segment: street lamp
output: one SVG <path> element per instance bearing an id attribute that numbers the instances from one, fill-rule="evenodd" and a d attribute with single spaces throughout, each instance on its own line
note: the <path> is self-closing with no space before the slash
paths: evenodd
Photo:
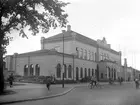
<path id="1" fill-rule="evenodd" d="M 63 60 L 62 73 L 62 88 L 64 88 L 64 36 L 65 30 L 62 30 L 63 38 Z"/>

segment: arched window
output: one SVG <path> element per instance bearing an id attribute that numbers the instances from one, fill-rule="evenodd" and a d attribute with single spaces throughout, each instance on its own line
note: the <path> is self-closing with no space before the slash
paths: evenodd
<path id="1" fill-rule="evenodd" d="M 57 78 L 60 78 L 61 76 L 61 65 L 59 64 L 57 64 L 57 67 L 56 70 L 57 68 L 56 73 Z"/>
<path id="2" fill-rule="evenodd" d="M 76 80 L 79 80 L 79 69 L 80 68 L 76 67 Z"/>
<path id="3" fill-rule="evenodd" d="M 81 53 L 80 58 L 83 58 L 83 49 L 81 47 Z"/>
<path id="4" fill-rule="evenodd" d="M 79 49 L 80 48 L 76 47 L 76 54 L 78 58 L 79 56 Z"/>
<path id="5" fill-rule="evenodd" d="M 67 78 L 67 68 L 65 63 L 64 66 L 64 78 Z"/>
<path id="6" fill-rule="evenodd" d="M 114 75 L 114 71 L 112 67 L 112 79 Z"/>
<path id="7" fill-rule="evenodd" d="M 80 73 L 80 77 L 83 78 L 83 68 L 81 68 Z"/>
<path id="8" fill-rule="evenodd" d="M 94 58 L 95 60 L 94 52 L 92 52 L 92 60 L 95 61 Z"/>
<path id="9" fill-rule="evenodd" d="M 68 78 L 72 78 L 72 66 L 70 64 L 68 67 Z"/>
<path id="10" fill-rule="evenodd" d="M 30 76 L 33 76 L 34 74 L 34 68 L 32 63 L 30 66 Z"/>
<path id="11" fill-rule="evenodd" d="M 114 80 L 116 80 L 116 69 L 114 69 Z"/>
<path id="12" fill-rule="evenodd" d="M 92 76 L 94 76 L 94 69 L 92 69 Z"/>
<path id="13" fill-rule="evenodd" d="M 88 75 L 90 78 L 90 67 L 88 70 Z"/>
<path id="14" fill-rule="evenodd" d="M 39 76 L 40 74 L 40 68 L 39 64 L 36 64 L 35 69 L 35 76 Z"/>
<path id="15" fill-rule="evenodd" d="M 85 77 L 87 77 L 87 69 L 85 67 Z"/>
<path id="16" fill-rule="evenodd" d="M 90 57 L 91 53 L 90 55 L 91 52 L 89 50 L 88 55 L 88 60 L 91 60 L 91 55 Z"/>
<path id="17" fill-rule="evenodd" d="M 25 65 L 24 68 L 24 76 L 28 76 L 28 65 Z"/>
<path id="18" fill-rule="evenodd" d="M 101 73 L 101 79 L 103 79 L 103 73 Z"/>
<path id="19" fill-rule="evenodd" d="M 110 68 L 111 67 L 108 67 L 109 77 L 110 78 L 111 77 Z"/>
<path id="20" fill-rule="evenodd" d="M 87 59 L 87 50 L 85 50 L 85 59 Z"/>

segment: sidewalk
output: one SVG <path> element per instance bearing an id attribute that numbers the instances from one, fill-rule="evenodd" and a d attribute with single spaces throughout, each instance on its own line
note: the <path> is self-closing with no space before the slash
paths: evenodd
<path id="1" fill-rule="evenodd" d="M 52 90 L 48 91 L 45 84 L 32 84 L 30 83 L 26 84 L 25 82 L 25 85 L 14 86 L 13 88 L 9 88 L 7 89 L 15 92 L 15 94 L 7 95 L 1 95 L 0 98 L 0 104 L 5 104 L 19 102 L 27 101 L 36 100 L 50 98 L 63 95 L 69 92 L 75 88 L 76 87 L 81 87 L 86 86 L 89 84 L 87 83 L 70 84 L 65 84 L 65 86 L 63 89 L 61 84 L 59 85 L 53 85 L 52 84 L 51 89 Z M 100 83 L 101 85 L 105 85 L 109 83 Z"/>

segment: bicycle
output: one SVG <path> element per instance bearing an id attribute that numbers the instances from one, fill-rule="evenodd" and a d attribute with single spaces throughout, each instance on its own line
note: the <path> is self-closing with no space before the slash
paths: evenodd
<path id="1" fill-rule="evenodd" d="M 102 85 L 99 84 L 99 82 L 96 82 L 96 85 L 91 82 L 87 85 L 89 86 L 87 87 L 91 89 L 95 87 L 99 88 L 103 88 Z"/>

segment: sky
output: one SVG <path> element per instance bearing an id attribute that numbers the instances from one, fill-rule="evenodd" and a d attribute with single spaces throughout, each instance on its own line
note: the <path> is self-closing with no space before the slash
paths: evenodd
<path id="1" fill-rule="evenodd" d="M 95 40 L 100 39 L 104 37 L 106 38 L 108 44 L 111 44 L 111 48 L 117 51 L 122 51 L 122 65 L 125 57 L 127 60 L 128 65 L 137 69 L 140 70 L 139 60 L 140 58 L 140 46 L 139 48 L 140 42 L 140 12 L 140 0 L 62 0 L 60 1 L 70 2 L 71 4 L 64 8 L 65 10 L 68 14 L 69 15 L 68 20 L 72 30 L 88 37 Z M 40 43 L 40 39 L 43 35 L 46 38 L 56 34 L 60 33 L 62 29 L 58 28 L 54 30 L 50 30 L 47 34 L 40 33 L 36 36 L 31 36 L 29 31 L 28 33 L 29 37 L 29 39 L 19 37 L 18 32 L 13 31 L 11 34 L 14 38 L 13 39 L 7 47 L 7 54 L 5 55 L 11 55 L 14 53 L 21 53 L 33 51 L 42 49 L 41 48 Z"/>

